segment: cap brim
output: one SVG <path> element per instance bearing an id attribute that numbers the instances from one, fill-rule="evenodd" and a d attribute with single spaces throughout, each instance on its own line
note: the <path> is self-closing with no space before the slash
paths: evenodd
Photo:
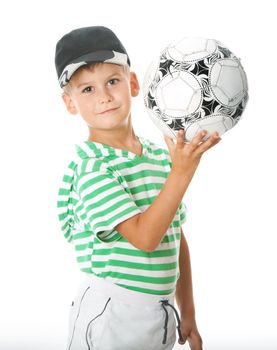
<path id="1" fill-rule="evenodd" d="M 71 78 L 74 73 L 82 66 L 92 63 L 96 62 L 100 62 L 111 63 L 121 65 L 129 65 L 130 63 L 127 54 L 114 51 L 96 51 L 98 52 L 89 53 L 85 55 L 79 57 L 75 59 L 69 64 L 65 67 L 59 79 L 59 83 L 62 88 L 67 85 Z"/>

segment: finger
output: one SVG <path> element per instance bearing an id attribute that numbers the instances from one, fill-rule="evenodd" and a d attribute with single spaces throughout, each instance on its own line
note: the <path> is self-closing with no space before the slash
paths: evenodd
<path id="1" fill-rule="evenodd" d="M 180 345 L 184 345 L 185 344 L 187 339 L 183 337 L 178 339 L 178 342 Z"/>
<path id="2" fill-rule="evenodd" d="M 205 130 L 203 130 L 198 133 L 197 134 L 192 140 L 190 143 L 193 147 L 194 148 L 196 148 L 199 144 L 207 134 L 207 131 Z"/>
<path id="3" fill-rule="evenodd" d="M 183 324 L 182 327 L 181 332 L 177 332 L 179 333 L 179 337 L 178 342 L 179 344 L 183 345 L 185 344 L 190 333 L 190 328 L 186 327 Z"/>
<path id="4" fill-rule="evenodd" d="M 182 129 L 178 130 L 177 137 L 177 148 L 181 148 L 184 147 L 184 131 L 185 130 Z"/>
<path id="5" fill-rule="evenodd" d="M 164 139 L 166 143 L 169 150 L 173 150 L 172 149 L 175 145 L 173 139 L 169 138 L 171 137 L 165 136 L 164 135 Z"/>
<path id="6" fill-rule="evenodd" d="M 216 145 L 219 141 L 220 143 L 221 138 L 220 138 L 218 133 L 217 132 L 213 134 L 210 137 L 200 145 L 197 150 L 200 154 L 202 154 L 212 147 Z"/>

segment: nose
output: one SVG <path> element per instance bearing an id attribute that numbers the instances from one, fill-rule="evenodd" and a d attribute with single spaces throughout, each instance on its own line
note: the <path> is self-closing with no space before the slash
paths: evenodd
<path id="1" fill-rule="evenodd" d="M 112 101 L 112 97 L 107 89 L 103 88 L 98 91 L 98 99 L 99 103 L 103 104 L 106 103 L 107 103 Z"/>

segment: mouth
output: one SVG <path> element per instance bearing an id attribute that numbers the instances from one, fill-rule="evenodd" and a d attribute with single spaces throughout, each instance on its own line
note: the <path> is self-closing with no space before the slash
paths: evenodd
<path id="1" fill-rule="evenodd" d="M 98 113 L 98 115 L 104 115 L 112 113 L 118 109 L 118 107 L 114 108 L 110 108 Z"/>

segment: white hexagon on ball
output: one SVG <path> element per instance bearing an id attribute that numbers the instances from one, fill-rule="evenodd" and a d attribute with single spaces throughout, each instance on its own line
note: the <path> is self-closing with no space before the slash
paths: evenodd
<path id="1" fill-rule="evenodd" d="M 215 51 L 217 46 L 215 40 L 202 38 L 198 37 L 194 38 L 184 37 L 179 41 L 170 45 L 167 49 L 168 54 L 173 60 L 181 62 L 189 62 L 194 61 L 205 58 L 210 55 Z"/>
<path id="2" fill-rule="evenodd" d="M 216 62 L 211 69 L 210 76 L 210 83 L 212 92 L 215 98 L 222 104 L 228 107 L 234 107 L 238 105 L 244 97 L 247 90 L 247 82 L 245 74 L 239 62 L 229 59 L 224 59 Z"/>
<path id="3" fill-rule="evenodd" d="M 197 79 L 193 75 L 188 72 L 180 71 L 176 71 L 166 76 L 157 86 L 156 95 L 156 101 L 159 109 L 168 116 L 172 118 L 180 118 L 195 112 L 198 109 L 202 102 L 202 95 L 201 86 Z"/>
<path id="4" fill-rule="evenodd" d="M 226 132 L 228 130 L 232 128 L 234 124 L 231 117 L 221 114 L 212 114 L 207 117 L 196 121 L 189 124 L 187 128 L 186 129 L 186 141 L 190 141 L 202 130 L 208 131 L 207 132 L 207 134 L 205 138 L 206 139 L 210 136 L 215 132 L 217 131 L 220 136 Z"/>

